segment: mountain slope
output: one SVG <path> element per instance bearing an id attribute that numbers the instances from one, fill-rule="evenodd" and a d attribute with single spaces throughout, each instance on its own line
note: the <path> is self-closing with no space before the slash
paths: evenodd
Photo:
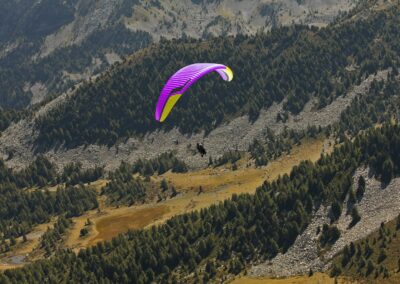
<path id="1" fill-rule="evenodd" d="M 341 22 L 321 30 L 299 26 L 290 28 L 279 28 L 266 35 L 220 39 L 201 43 L 193 39 L 165 41 L 139 52 L 104 75 L 36 109 L 31 115 L 5 130 L 0 138 L 0 153 L 10 167 L 21 167 L 33 161 L 37 152 L 44 151 L 51 160 L 61 166 L 77 160 L 89 167 L 106 165 L 108 169 L 115 169 L 122 160 L 133 162 L 139 158 L 150 158 L 172 150 L 191 167 L 207 166 L 207 161 L 192 155 L 191 148 L 196 142 L 203 141 L 211 157 L 218 158 L 228 151 L 236 149 L 246 152 L 254 139 L 265 140 L 270 128 L 276 135 L 285 129 L 302 130 L 310 126 L 330 127 L 340 120 L 340 139 L 351 127 L 352 135 L 396 113 L 397 83 L 390 79 L 392 86 L 385 91 L 385 96 L 381 98 L 377 96 L 383 83 L 373 82 L 397 77 L 398 69 L 390 67 L 398 64 L 398 39 L 395 35 L 398 22 L 398 6 L 379 7 L 378 12 L 355 11 Z M 235 79 L 229 85 L 211 75 L 199 82 L 180 102 L 162 128 L 153 119 L 153 107 L 158 93 L 169 74 L 185 63 L 191 63 L 194 57 L 200 60 L 222 60 L 234 67 Z M 358 95 L 358 102 L 341 117 L 341 113 Z M 320 49 L 322 60 L 316 60 L 315 49 Z M 345 51 L 344 55 L 337 56 L 340 50 Z M 363 112 L 363 107 L 368 107 L 371 111 Z M 367 101 L 359 98 L 367 94 Z"/>
<path id="2" fill-rule="evenodd" d="M 400 279 L 399 271 L 400 265 L 398 252 L 399 242 L 400 216 L 386 223 L 382 222 L 378 229 L 365 238 L 347 245 L 335 258 L 334 266 L 331 271 L 331 275 L 345 275 L 354 279 L 366 280 L 370 283 L 398 283 Z"/>
<path id="3" fill-rule="evenodd" d="M 3 8 L 0 15 L 0 107 L 16 107 L 20 108 L 39 102 L 48 95 L 58 94 L 92 75 L 105 70 L 109 65 L 154 40 L 158 41 L 161 35 L 168 38 L 180 38 L 184 33 L 197 38 L 206 37 L 211 34 L 220 35 L 241 33 L 245 34 L 254 33 L 259 29 L 295 22 L 322 24 L 331 22 L 339 12 L 347 10 L 354 5 L 348 0 L 322 1 L 303 1 L 285 0 L 279 4 L 257 0 L 245 1 L 232 0 L 216 1 L 183 1 L 109 0 L 39 1 L 2 1 Z M 123 35 L 124 39 L 115 41 L 115 34 Z"/>
<path id="4" fill-rule="evenodd" d="M 352 177 L 356 169 L 363 165 L 368 165 L 375 173 L 376 177 L 387 182 L 400 174 L 400 159 L 394 154 L 400 150 L 400 125 L 385 125 L 380 129 L 372 129 L 365 134 L 357 137 L 354 142 L 347 141 L 330 155 L 322 157 L 316 164 L 305 162 L 294 168 L 290 175 L 285 175 L 273 183 L 265 182 L 255 195 L 235 195 L 229 200 L 201 211 L 172 218 L 166 224 L 143 231 L 132 231 L 116 238 L 111 242 L 105 242 L 86 250 L 81 250 L 78 255 L 66 251 L 47 261 L 41 261 L 17 271 L 8 271 L 0 276 L 3 281 L 9 280 L 13 283 L 20 281 L 34 283 L 47 279 L 52 281 L 63 278 L 72 281 L 108 281 L 122 283 L 131 281 L 140 282 L 165 282 L 175 279 L 185 283 L 211 280 L 220 278 L 224 275 L 238 274 L 244 269 L 245 265 L 257 260 L 269 259 L 278 253 L 287 251 L 297 237 L 307 226 L 316 209 L 322 205 L 341 204 L 352 191 Z M 387 168 L 386 164 L 393 165 Z"/>
<path id="5" fill-rule="evenodd" d="M 241 33 L 254 33 L 258 30 L 265 30 L 282 25 L 288 25 L 301 23 L 319 26 L 323 26 L 334 20 L 337 15 L 348 10 L 354 5 L 355 1 L 336 0 L 332 1 L 297 1 L 291 0 L 281 1 L 261 0 L 240 1 L 234 0 L 206 1 L 198 0 L 170 1 L 161 0 L 157 1 L 142 1 L 135 6 L 131 14 L 124 19 L 127 26 L 133 29 L 142 29 L 150 33 L 156 38 L 165 37 L 169 38 L 182 36 L 184 34 L 193 37 L 206 36 L 230 35 Z"/>
<path id="6" fill-rule="evenodd" d="M 60 108 L 35 121 L 40 132 L 37 143 L 42 146 L 64 145 L 70 147 L 95 143 L 113 145 L 119 139 L 160 129 L 167 130 L 177 126 L 182 133 L 191 133 L 203 130 L 208 132 L 226 120 L 248 114 L 253 121 L 262 109 L 284 100 L 284 110 L 297 114 L 302 110 L 307 102 L 313 97 L 318 100 L 316 107 L 322 108 L 344 93 L 353 85 L 372 73 L 396 65 L 399 61 L 397 50 L 399 43 L 396 28 L 400 23 L 399 8 L 397 5 L 394 10 L 387 10 L 377 13 L 366 20 L 359 20 L 318 30 L 306 27 L 280 28 L 266 35 L 260 35 L 253 37 L 220 38 L 204 42 L 193 42 L 189 40 L 165 42 L 139 53 L 123 64 L 114 68 L 94 82 L 80 87 L 75 96 L 69 100 Z M 177 69 L 192 62 L 224 62 L 235 71 L 235 79 L 229 85 L 211 76 L 191 88 L 175 108 L 162 128 L 153 120 L 153 108 L 160 88 L 167 77 Z M 347 68 L 351 65 L 359 66 L 355 69 Z"/>

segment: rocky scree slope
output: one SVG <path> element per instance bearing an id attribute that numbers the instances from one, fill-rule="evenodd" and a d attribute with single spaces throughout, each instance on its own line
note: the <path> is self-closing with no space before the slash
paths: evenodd
<path id="1" fill-rule="evenodd" d="M 320 271 L 326 271 L 330 269 L 332 260 L 346 245 L 366 237 L 379 228 L 382 222 L 387 222 L 394 219 L 398 216 L 400 207 L 400 178 L 395 178 L 387 185 L 382 188 L 382 182 L 373 177 L 369 168 L 361 167 L 355 171 L 353 178 L 353 184 L 357 184 L 359 177 L 362 176 L 366 182 L 365 192 L 362 198 L 356 205 L 361 218 L 357 224 L 350 228 L 349 225 L 352 219 L 347 209 L 349 206 L 348 198 L 344 203 L 342 213 L 339 219 L 335 224 L 341 233 L 340 237 L 328 251 L 321 253 L 318 240 L 320 236 L 317 232 L 318 227 L 322 228 L 323 224 L 330 224 L 329 211 L 330 213 L 330 207 L 321 206 L 314 215 L 312 220 L 304 232 L 298 236 L 290 249 L 285 254 L 279 254 L 271 260 L 265 263 L 257 265 L 251 268 L 250 275 L 256 276 L 281 277 L 286 277 L 298 275 L 305 275 L 311 270 L 315 272 Z"/>

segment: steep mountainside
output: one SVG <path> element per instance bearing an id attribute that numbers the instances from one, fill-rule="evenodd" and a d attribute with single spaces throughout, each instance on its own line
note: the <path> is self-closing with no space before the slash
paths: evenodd
<path id="1" fill-rule="evenodd" d="M 205 165 L 204 161 L 199 164 L 198 158 L 189 154 L 191 145 L 204 139 L 210 149 L 209 154 L 215 158 L 232 149 L 247 150 L 254 138 L 262 138 L 269 127 L 278 133 L 287 126 L 291 129 L 305 129 L 308 125 L 327 126 L 338 121 L 341 113 L 357 94 L 365 94 L 374 79 L 381 80 L 387 78 L 387 70 L 392 70 L 391 77 L 396 78 L 399 59 L 399 39 L 396 35 L 400 19 L 399 6 L 393 5 L 365 16 L 363 11 L 354 13 L 340 22 L 321 29 L 299 26 L 278 28 L 266 34 L 220 38 L 203 41 L 187 39 L 160 42 L 135 54 L 103 75 L 40 108 L 32 118 L 27 118 L 3 132 L 0 150 L 11 166 L 20 166 L 33 160 L 34 152 L 47 152 L 63 165 L 78 158 L 86 165 L 105 163 L 111 168 L 115 168 L 123 158 L 133 161 L 144 154 L 154 156 L 170 150 L 178 150 L 178 156 L 186 158 L 192 166 Z M 190 89 L 176 107 L 166 122 L 161 125 L 153 119 L 154 105 L 165 78 L 180 66 L 194 61 L 223 61 L 235 71 L 235 79 L 228 84 L 209 75 Z M 395 84 L 387 93 L 387 101 L 381 101 L 383 109 L 397 110 L 390 106 L 391 97 L 397 93 Z M 369 120 L 362 120 L 352 126 L 362 129 L 377 121 L 376 117 Z M 358 113 L 342 117 L 342 136 L 350 118 L 361 113 L 359 106 Z M 370 101 L 363 104 L 375 104 Z"/>
<path id="2" fill-rule="evenodd" d="M 356 20 L 345 25 L 338 24 L 320 30 L 301 26 L 277 29 L 267 34 L 250 37 L 220 38 L 202 42 L 184 40 L 180 41 L 167 41 L 138 53 L 121 65 L 114 68 L 104 76 L 79 88 L 74 97 L 69 100 L 60 108 L 37 120 L 36 124 L 40 132 L 38 142 L 41 146 L 63 144 L 68 147 L 94 143 L 112 145 L 119 139 L 160 129 L 160 124 L 153 119 L 154 106 L 160 89 L 168 75 L 178 68 L 192 62 L 223 62 L 235 70 L 235 80 L 228 84 L 211 77 L 192 87 L 182 99 L 164 124 L 164 129 L 178 128 L 182 133 L 191 133 L 203 130 L 209 132 L 224 121 L 238 116 L 249 115 L 252 120 L 256 119 L 261 109 L 283 101 L 285 111 L 297 114 L 302 111 L 307 102 L 313 98 L 317 99 L 316 109 L 324 107 L 343 94 L 364 78 L 380 70 L 398 66 L 400 59 L 398 51 L 400 44 L 396 29 L 400 24 L 399 7 L 393 9 L 379 12 L 365 20 Z M 348 68 L 351 64 L 357 68 Z"/>
<path id="3" fill-rule="evenodd" d="M 8 2 L 0 14 L 17 27 L 0 26 L 0 46 L 6 48 L 0 59 L 0 78 L 6 78 L 13 95 L 6 104 L 22 107 L 30 103 L 29 109 L 0 109 L 0 269 L 17 268 L 0 272 L 0 283 L 228 283 L 236 277 L 288 277 L 322 272 L 333 277 L 345 276 L 370 283 L 398 283 L 400 267 L 398 256 L 400 217 L 387 226 L 382 224 L 399 216 L 400 196 L 400 3 L 388 0 L 360 1 L 356 8 L 323 28 L 320 24 L 337 13 L 342 1 L 197 0 L 29 1 L 21 0 Z M 154 121 L 154 105 L 166 78 L 178 68 L 194 61 L 222 62 L 234 69 L 234 80 L 228 84 L 211 73 L 189 89 L 163 125 Z M 200 156 L 194 145 L 202 141 L 208 151 L 205 157 Z M 279 26 L 293 20 L 314 25 Z M 18 82 L 25 82 L 22 90 L 18 91 Z M 309 13 L 303 13 L 305 7 L 313 7 Z M 76 85 L 83 77 L 89 80 Z"/>
<path id="4" fill-rule="evenodd" d="M 121 0 L 27 1 L 12 1 L 2 0 L 0 16 L 0 107 L 22 107 L 39 102 L 49 95 L 58 94 L 80 81 L 88 78 L 92 75 L 105 70 L 109 65 L 138 49 L 147 45 L 153 40 L 158 41 L 161 35 L 168 38 L 178 38 L 185 34 L 197 38 L 203 38 L 211 35 L 242 34 L 254 33 L 258 30 L 295 22 L 300 23 L 321 25 L 331 22 L 340 11 L 347 11 L 354 4 L 349 0 L 315 1 L 301 1 L 287 0 L 279 2 L 254 0 L 248 1 L 229 0 L 219 1 L 173 1 Z"/>
<path id="5" fill-rule="evenodd" d="M 318 233 L 318 240 L 321 253 L 327 253 L 345 231 L 340 220 L 346 205 L 345 200 L 349 200 L 353 208 L 369 194 L 365 189 L 365 182 L 358 181 L 358 187 L 354 185 L 353 176 L 359 166 L 370 167 L 375 177 L 385 185 L 390 184 L 392 179 L 400 175 L 400 156 L 396 155 L 400 149 L 400 125 L 386 124 L 379 128 L 370 130 L 364 134 L 357 136 L 353 143 L 348 140 L 330 155 L 323 155 L 319 161 L 314 164 L 310 162 L 303 162 L 298 166 L 294 167 L 290 175 L 285 175 L 272 182 L 265 182 L 254 195 L 233 195 L 231 199 L 209 208 L 172 218 L 163 225 L 146 230 L 130 231 L 113 239 L 82 250 L 77 254 L 70 251 L 63 251 L 48 260 L 38 262 L 18 270 L 9 270 L 0 275 L 1 281 L 37 283 L 44 281 L 57 282 L 57 279 L 66 279 L 70 282 L 150 283 L 155 282 L 165 283 L 174 282 L 188 283 L 209 282 L 238 274 L 249 264 L 271 259 L 279 253 L 285 253 L 292 246 L 299 234 L 306 229 L 317 209 L 329 206 L 328 219 Z M 356 211 L 351 210 L 352 220 L 348 226 L 356 226 L 361 219 Z"/>
<path id="6" fill-rule="evenodd" d="M 357 1 L 347 0 L 309 1 L 283 0 L 285 1 L 259 0 L 242 1 L 234 0 L 195 0 L 173 1 L 160 0 L 156 1 L 140 1 L 134 8 L 131 14 L 126 16 L 125 23 L 132 29 L 142 29 L 152 34 L 155 38 L 164 37 L 170 38 L 180 36 L 184 34 L 194 37 L 202 37 L 224 35 L 231 35 L 239 33 L 253 33 L 259 30 L 265 30 L 282 25 L 300 24 L 309 24 L 319 26 L 323 26 L 335 19 L 338 14 L 348 11 Z"/>
<path id="7" fill-rule="evenodd" d="M 334 276 L 345 275 L 356 279 L 363 280 L 368 279 L 368 282 L 385 283 L 398 283 L 400 280 L 400 262 L 398 250 L 399 246 L 400 214 L 395 219 L 389 222 L 382 222 L 377 230 L 372 233 L 365 238 L 358 241 L 347 244 L 344 248 L 335 258 L 335 262 L 330 273 Z"/>

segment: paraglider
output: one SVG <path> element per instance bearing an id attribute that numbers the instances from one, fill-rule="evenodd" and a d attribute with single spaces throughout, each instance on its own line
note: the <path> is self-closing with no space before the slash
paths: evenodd
<path id="1" fill-rule="evenodd" d="M 212 63 L 197 63 L 184 67 L 171 76 L 163 88 L 158 100 L 156 107 L 155 117 L 157 121 L 163 122 L 167 117 L 171 111 L 174 106 L 187 89 L 203 76 L 211 72 L 216 71 L 221 76 L 223 80 L 227 81 L 231 81 L 233 78 L 233 73 L 231 69 L 225 65 Z"/>

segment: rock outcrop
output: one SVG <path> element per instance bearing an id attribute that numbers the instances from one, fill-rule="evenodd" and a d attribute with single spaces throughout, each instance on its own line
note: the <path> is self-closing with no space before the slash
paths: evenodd
<path id="1" fill-rule="evenodd" d="M 383 189 L 382 183 L 371 176 L 369 169 L 364 167 L 357 169 L 353 177 L 353 184 L 357 184 L 359 177 L 363 176 L 366 181 L 366 189 L 362 199 L 356 205 L 361 218 L 357 224 L 350 228 L 349 225 L 352 219 L 347 209 L 349 205 L 345 202 L 342 213 L 336 224 L 341 233 L 340 237 L 330 249 L 322 255 L 319 254 L 317 229 L 325 223 L 329 224 L 330 220 L 328 217 L 329 208 L 321 207 L 314 215 L 312 220 L 304 232 L 298 236 L 293 246 L 284 254 L 280 254 L 270 261 L 253 267 L 249 272 L 252 276 L 284 277 L 307 274 L 310 270 L 315 271 L 325 271 L 330 268 L 332 259 L 347 245 L 350 243 L 366 237 L 371 233 L 379 228 L 381 223 L 392 220 L 397 217 L 400 211 L 400 178 L 395 178 Z"/>

